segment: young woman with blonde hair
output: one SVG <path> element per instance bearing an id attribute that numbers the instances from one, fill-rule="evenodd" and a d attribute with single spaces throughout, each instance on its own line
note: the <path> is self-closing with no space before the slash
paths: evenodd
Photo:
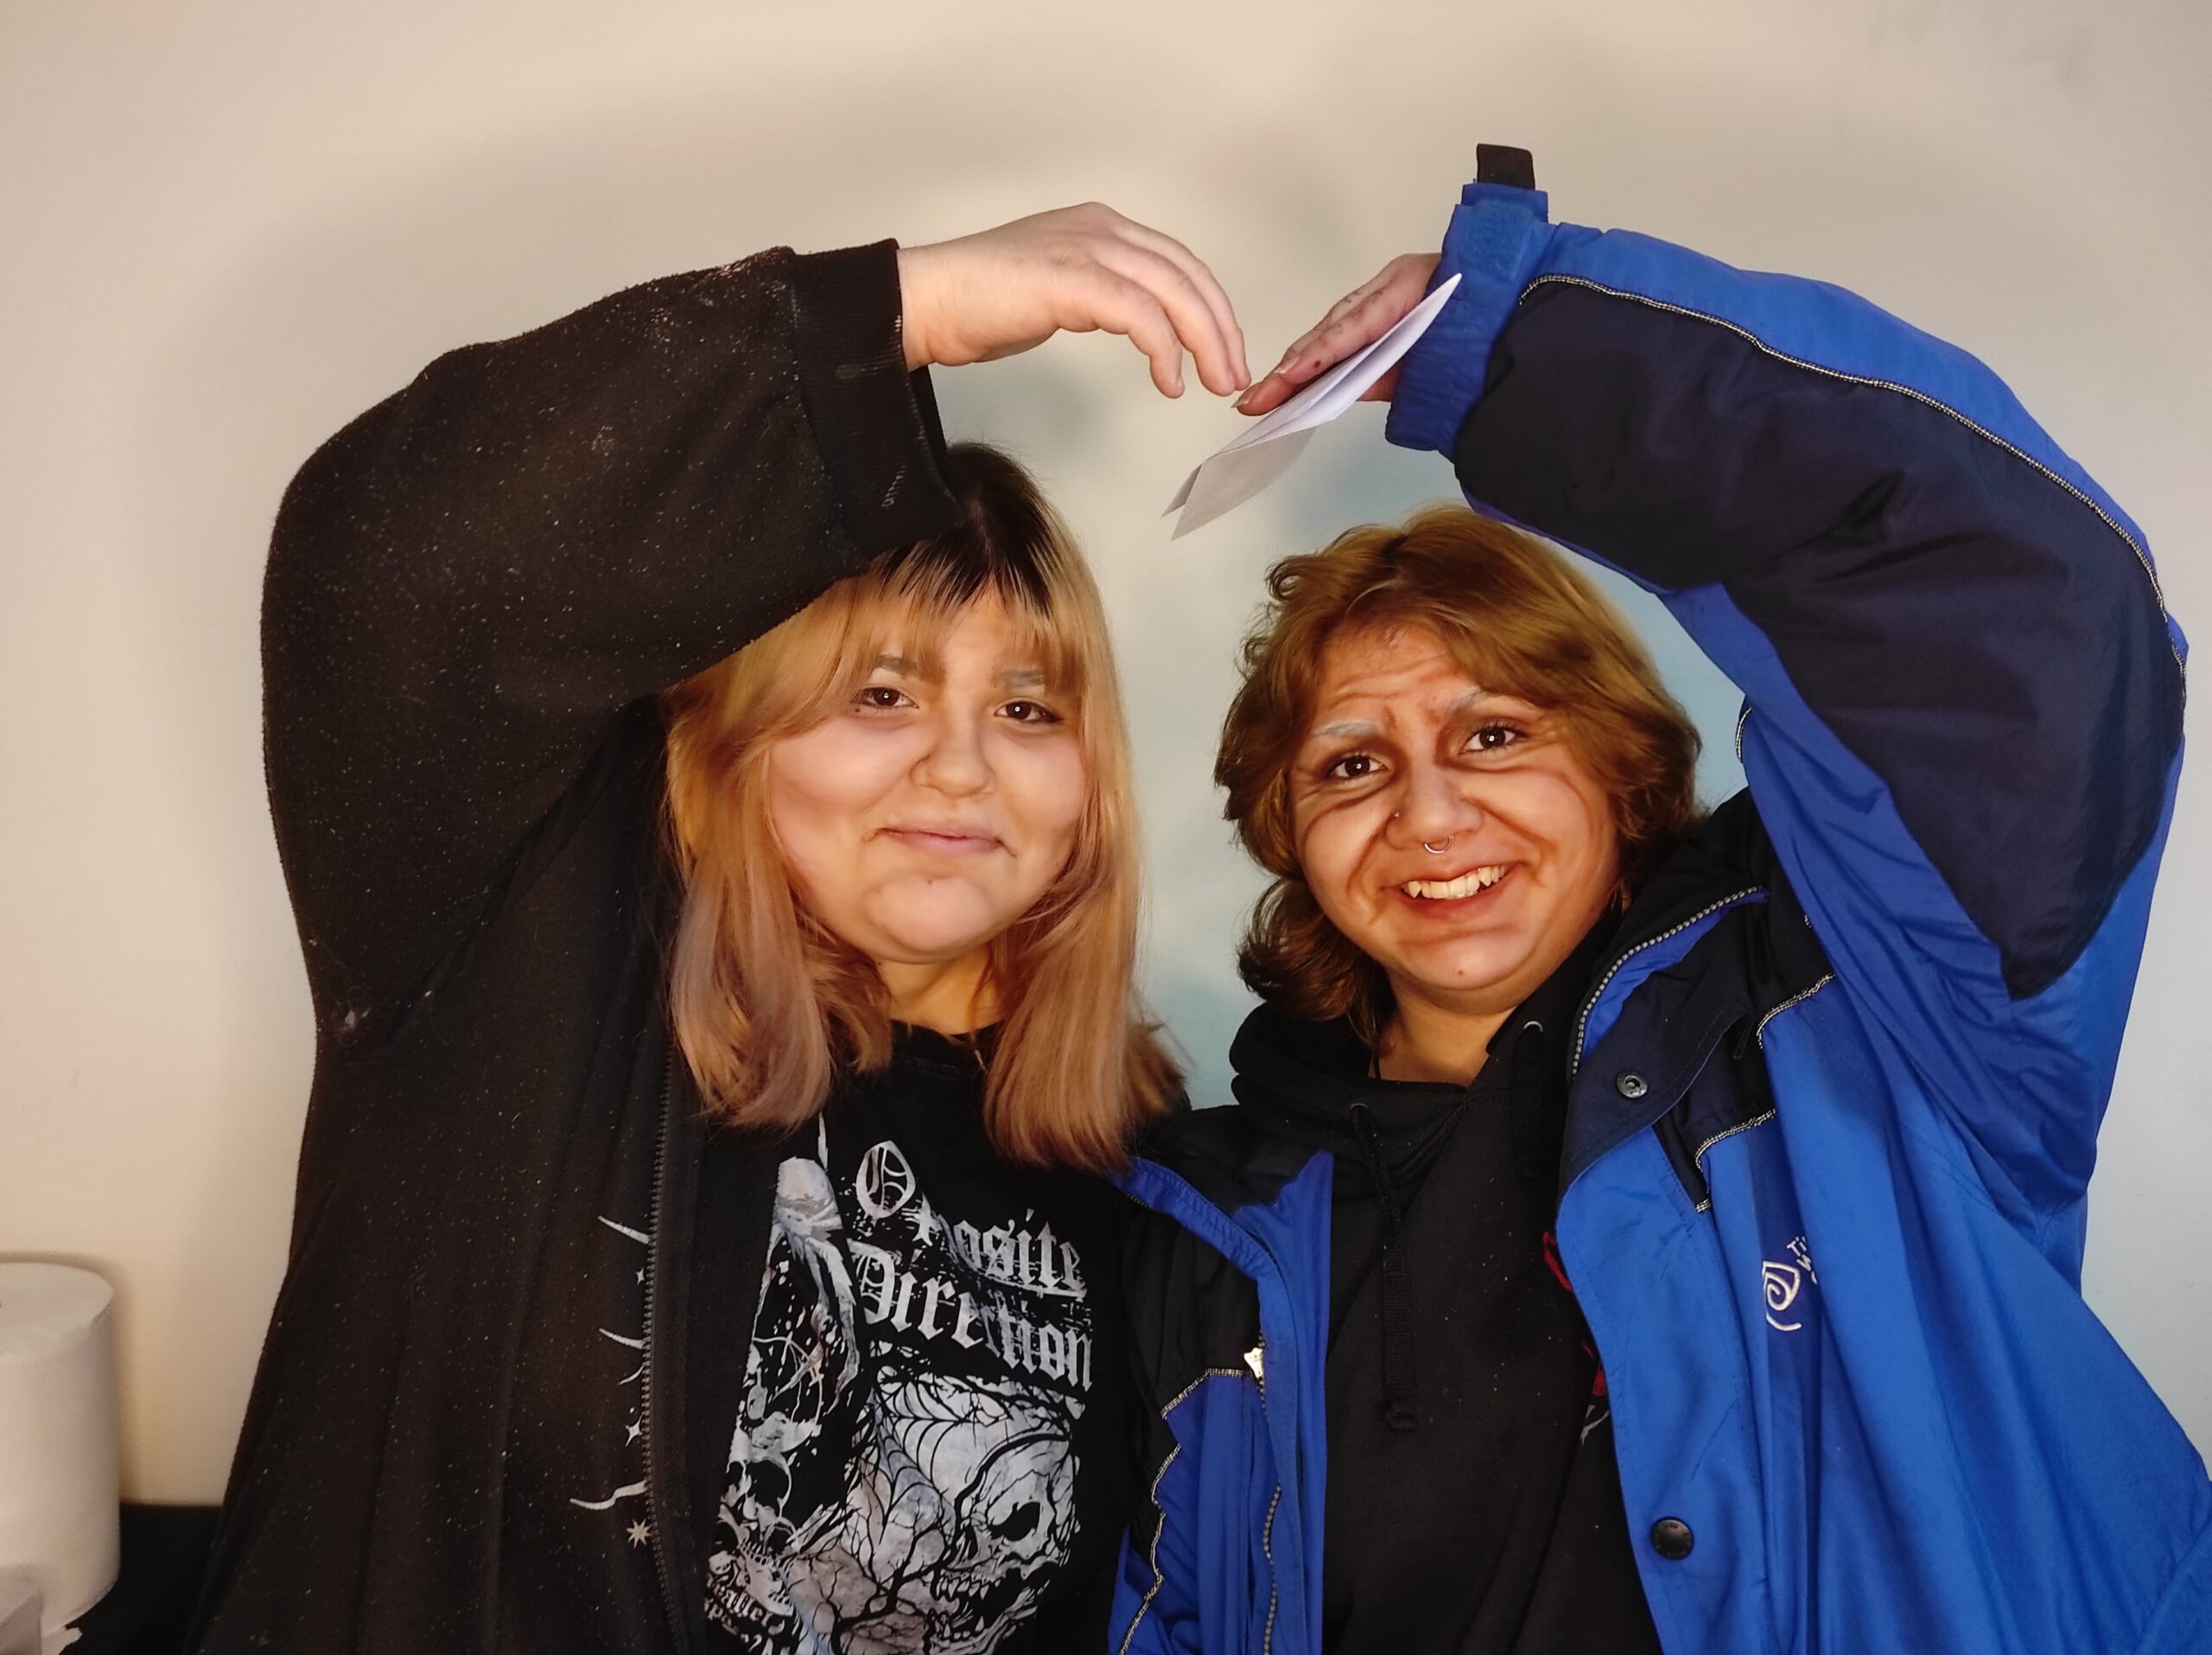
<path id="1" fill-rule="evenodd" d="M 1169 238 L 1091 206 L 926 247 L 761 257 L 632 289 L 519 338 L 451 353 L 322 446 L 292 483 L 276 524 L 264 604 L 269 787 L 320 1034 L 289 1271 L 271 1322 L 193 1646 L 201 1652 L 1020 1651 L 1095 1639 L 1130 1486 L 1110 1169 L 1176 1082 L 1132 990 L 1136 882 L 1122 716 L 1097 596 L 1068 533 L 1017 465 L 988 449 L 943 446 L 923 369 L 1024 350 L 1063 328 L 1129 333 L 1174 395 L 1186 347 L 1217 392 L 1245 381 L 1233 317 L 1206 269 Z"/>

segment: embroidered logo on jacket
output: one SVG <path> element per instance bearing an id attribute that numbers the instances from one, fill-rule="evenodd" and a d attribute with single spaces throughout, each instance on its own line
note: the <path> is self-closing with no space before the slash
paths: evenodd
<path id="1" fill-rule="evenodd" d="M 1770 1260 L 1764 1263 L 1764 1286 L 1768 1324 L 1780 1332 L 1795 1332 L 1802 1329 L 1802 1321 L 1783 1319 L 1803 1314 L 1797 1306 L 1806 1283 L 1817 1284 L 1818 1279 L 1812 1264 L 1807 1238 L 1801 1236 L 1790 1240 L 1786 1248 L 1793 1262 L 1785 1264 Z"/>

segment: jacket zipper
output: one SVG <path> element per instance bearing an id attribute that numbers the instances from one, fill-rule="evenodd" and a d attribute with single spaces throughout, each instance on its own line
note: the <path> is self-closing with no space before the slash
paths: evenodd
<path id="1" fill-rule="evenodd" d="M 1620 954 L 1604 972 L 1585 1000 L 1576 1022 L 1569 1077 L 1578 1073 L 1582 1060 L 1588 1018 L 1611 981 L 1626 964 L 1637 955 L 1674 937 L 1707 917 L 1764 889 L 1761 886 L 1745 887 L 1702 908 L 1675 925 Z"/>
<path id="2" fill-rule="evenodd" d="M 646 1231 L 652 1238 L 644 1305 L 644 1346 L 639 1397 L 645 1422 L 646 1497 L 649 1523 L 649 1540 L 673 1650 L 685 1652 L 690 1647 L 688 1624 L 680 1611 L 664 1537 L 665 1501 L 662 1497 L 664 1455 L 655 1397 L 655 1306 L 664 1255 L 661 1239 L 668 1147 L 674 1105 L 676 1050 L 671 1043 L 664 1069 L 652 1181 L 652 1207 Z"/>

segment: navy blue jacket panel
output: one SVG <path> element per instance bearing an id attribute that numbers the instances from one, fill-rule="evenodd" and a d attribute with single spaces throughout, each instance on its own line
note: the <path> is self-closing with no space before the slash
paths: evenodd
<path id="1" fill-rule="evenodd" d="M 1392 440 L 1451 455 L 1471 505 L 1623 571 L 1656 594 L 1747 698 L 1738 736 L 1749 787 L 1648 880 L 1586 994 L 1574 1031 L 1558 1245 L 1605 1365 L 1630 1529 L 1657 1629 L 1675 1653 L 1894 1651 L 2171 1655 L 2212 1647 L 2212 1484 L 2187 1437 L 2079 1296 L 2084 1203 L 2179 770 L 2185 642 L 2167 613 L 2143 536 L 1978 361 L 1831 286 L 1732 268 L 1645 237 L 1551 225 L 1535 190 L 1476 183 L 1454 213 L 1437 276 L 1462 281 L 1405 366 L 1389 422 Z M 1185 1244 L 1154 1236 L 1131 1261 L 1140 1314 L 1187 1338 L 1139 1340 L 1163 1408 L 1151 1508 L 1125 1554 L 1115 1648 L 1317 1652 L 1322 1463 L 1316 1321 L 1328 1288 L 1326 1161 L 1283 1167 L 1281 1147 L 1241 1140 L 1224 1110 L 1171 1130 L 1128 1185 Z"/>

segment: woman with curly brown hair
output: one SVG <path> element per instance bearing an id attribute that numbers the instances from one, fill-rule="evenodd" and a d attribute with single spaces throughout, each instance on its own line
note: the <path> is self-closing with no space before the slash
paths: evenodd
<path id="1" fill-rule="evenodd" d="M 2183 1655 L 2212 1628 L 2212 1487 L 2188 1439 L 2080 1298 L 2083 1200 L 2179 764 L 2183 651 L 2139 534 L 1980 365 L 1831 287 L 1738 271 L 1640 236 L 1549 226 L 1522 151 L 1493 151 L 1453 216 L 1442 257 L 1402 258 L 1338 306 L 1245 399 L 1257 413 L 1407 314 L 1433 276 L 1461 278 L 1389 393 L 1392 440 L 1448 454 L 1472 504 L 1352 533 L 1275 568 L 1217 769 L 1239 838 L 1273 878 L 1242 953 L 1259 1006 L 1232 1047 L 1236 1104 L 1166 1123 L 1124 1181 L 1158 1216 L 1136 1234 L 1128 1286 L 1138 1361 L 1154 1402 L 1149 1493 L 1123 1561 L 1114 1647 L 1326 1655 L 1758 1655 L 1907 1650 Z M 1624 622 L 1522 524 L 1649 587 L 1744 691 L 1744 792 L 1702 816 L 1692 796 L 1695 739 Z"/>

